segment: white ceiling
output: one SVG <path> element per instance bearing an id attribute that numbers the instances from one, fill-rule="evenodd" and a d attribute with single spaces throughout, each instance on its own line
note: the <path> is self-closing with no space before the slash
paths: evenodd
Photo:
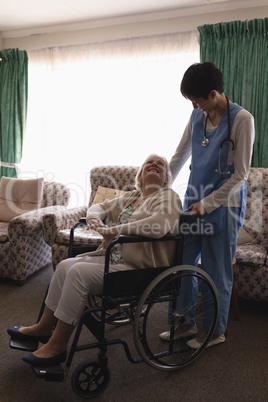
<path id="1" fill-rule="evenodd" d="M 170 11 L 171 15 L 173 11 L 177 13 L 181 10 L 184 16 L 186 12 L 189 14 L 199 13 L 238 8 L 242 8 L 263 5 L 268 5 L 268 0 L 166 0 L 0 0 L 0 31 L 4 31 L 55 25 L 70 23 L 75 23 L 109 18 L 129 16 L 134 14 L 155 13 Z"/>

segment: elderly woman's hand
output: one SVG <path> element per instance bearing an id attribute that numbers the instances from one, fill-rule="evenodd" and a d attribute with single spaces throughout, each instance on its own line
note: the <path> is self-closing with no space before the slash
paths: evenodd
<path id="1" fill-rule="evenodd" d="M 95 230 L 104 237 L 105 240 L 110 240 L 110 241 L 115 238 L 116 234 L 116 230 L 115 232 L 114 227 L 110 227 L 104 226 L 102 227 L 97 227 Z"/>
<path id="2" fill-rule="evenodd" d="M 87 225 L 89 229 L 97 230 L 97 228 L 104 227 L 108 226 L 106 225 L 102 222 L 103 221 L 97 218 L 92 218 L 87 220 Z"/>
<path id="3" fill-rule="evenodd" d="M 102 226 L 101 228 L 100 226 L 95 229 L 98 233 L 102 235 L 104 239 L 102 243 L 99 248 L 107 248 L 107 247 L 110 243 L 116 236 L 117 233 L 113 227 Z"/>

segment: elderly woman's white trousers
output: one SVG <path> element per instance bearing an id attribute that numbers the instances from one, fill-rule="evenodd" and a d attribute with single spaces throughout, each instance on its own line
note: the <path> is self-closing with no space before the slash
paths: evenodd
<path id="1" fill-rule="evenodd" d="M 88 294 L 98 294 L 102 293 L 105 256 L 85 256 L 83 257 L 79 257 L 67 259 L 62 261 L 57 265 L 56 270 L 53 276 L 50 284 L 48 294 L 45 303 L 48 308 L 54 312 L 55 317 L 68 324 L 77 325 L 87 303 L 88 298 Z M 117 264 L 113 265 L 110 265 L 109 272 L 113 272 L 128 269 L 122 264 Z"/>

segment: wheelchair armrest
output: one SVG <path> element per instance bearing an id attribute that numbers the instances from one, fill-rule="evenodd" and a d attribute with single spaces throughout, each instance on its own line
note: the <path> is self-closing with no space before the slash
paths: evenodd
<path id="1" fill-rule="evenodd" d="M 87 224 L 86 217 L 81 217 L 78 222 L 75 223 L 72 227 L 70 231 L 70 238 L 69 243 L 68 258 L 69 258 L 73 256 L 74 244 L 74 233 L 77 227 L 78 228 L 80 226 L 86 226 Z M 92 251 L 96 249 L 94 248 L 97 248 L 97 246 L 95 247 L 96 246 L 89 247 L 85 246 L 83 251 L 80 252 Z M 106 223 L 106 219 L 104 219 L 103 222 Z"/>
<path id="2" fill-rule="evenodd" d="M 173 235 L 169 233 L 164 236 L 160 238 L 151 238 L 142 236 L 132 235 L 121 235 L 110 243 L 106 250 L 105 259 L 105 273 L 108 273 L 109 269 L 109 259 L 111 250 L 116 244 L 121 243 L 125 243 L 123 244 L 130 243 L 148 242 L 167 241 L 176 241 L 179 246 L 176 251 L 175 261 L 181 261 L 182 259 L 183 240 L 184 238 L 182 234 Z M 190 210 L 185 210 L 181 215 L 180 219 L 179 228 L 185 223 L 187 219 L 190 215 Z"/>
<path id="3" fill-rule="evenodd" d="M 80 226 L 84 226 L 87 225 L 86 218 L 87 217 L 81 217 L 78 222 L 73 225 L 70 231 L 69 249 L 68 252 L 68 258 L 72 257 L 73 253 L 73 248 L 74 236 L 74 232 L 76 228 Z"/>
<path id="4" fill-rule="evenodd" d="M 160 238 L 153 238 L 135 235 L 120 235 L 109 244 L 106 250 L 105 259 L 105 273 L 108 273 L 109 269 L 109 267 L 110 253 L 114 246 L 119 243 L 123 244 L 132 243 L 156 242 L 163 241 L 178 241 L 176 242 L 182 241 L 182 236 L 178 234 L 179 235 L 166 234 L 166 235 Z M 177 260 L 177 255 L 176 258 Z"/>
<path id="5" fill-rule="evenodd" d="M 87 224 L 86 219 L 86 217 L 82 217 L 79 219 L 79 223 L 85 225 Z"/>
<path id="6" fill-rule="evenodd" d="M 81 217 L 79 220 L 79 222 L 82 226 L 82 224 L 85 225 L 87 224 L 86 217 Z M 106 223 L 106 218 L 102 221 L 105 223 Z"/>
<path id="7" fill-rule="evenodd" d="M 182 236 L 178 235 L 166 234 L 166 235 L 160 238 L 153 238 L 135 235 L 121 235 L 117 238 L 112 241 L 109 246 L 113 243 L 112 248 L 115 244 L 120 243 L 135 243 L 146 242 L 165 241 L 169 241 L 173 240 L 173 241 L 178 239 Z"/>

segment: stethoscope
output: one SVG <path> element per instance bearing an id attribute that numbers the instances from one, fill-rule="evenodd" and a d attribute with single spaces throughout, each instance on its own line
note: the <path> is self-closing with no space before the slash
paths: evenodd
<path id="1" fill-rule="evenodd" d="M 221 143 L 220 145 L 218 159 L 218 169 L 215 169 L 215 173 L 216 172 L 222 175 L 229 174 L 230 174 L 230 171 L 228 171 L 229 167 L 229 164 L 223 172 L 220 167 L 221 163 L 221 154 L 222 148 L 225 143 L 231 143 L 232 145 L 232 151 L 234 151 L 235 145 L 234 146 L 234 141 L 230 138 L 231 134 L 230 123 L 230 109 L 229 100 L 227 96 L 225 94 L 227 102 L 228 123 L 228 138 L 224 139 Z M 207 147 L 209 144 L 209 140 L 206 135 L 207 122 L 209 115 L 210 114 L 207 114 L 205 122 L 204 131 L 204 137 L 201 143 L 202 147 Z"/>

